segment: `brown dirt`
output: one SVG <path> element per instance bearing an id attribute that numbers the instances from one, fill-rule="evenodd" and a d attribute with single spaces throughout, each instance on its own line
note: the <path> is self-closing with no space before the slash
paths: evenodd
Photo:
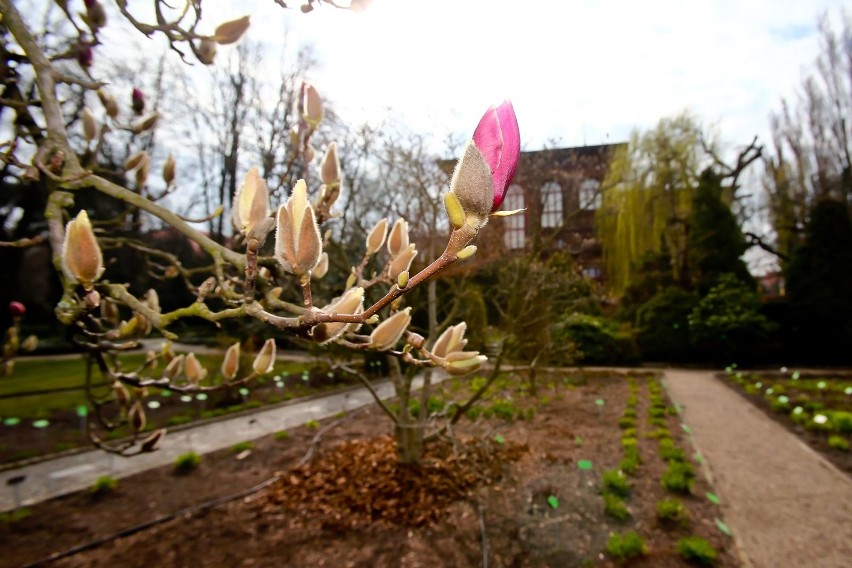
<path id="1" fill-rule="evenodd" d="M 655 502 L 668 496 L 659 483 L 665 465 L 658 455 L 656 441 L 646 438 L 647 389 L 642 385 L 638 410 L 642 463 L 627 501 L 632 517 L 623 523 L 605 516 L 600 492 L 602 471 L 616 467 L 622 456 L 618 423 L 629 394 L 623 377 L 593 377 L 584 386 L 563 385 L 564 374 L 542 379 L 539 408 L 533 420 L 506 421 L 493 418 L 459 424 L 454 437 L 433 444 L 421 469 L 402 469 L 394 462 L 388 422 L 377 409 L 360 414 L 324 435 L 318 459 L 303 468 L 292 469 L 306 451 L 317 430 L 301 427 L 285 440 L 260 439 L 249 457 L 239 461 L 227 450 L 206 456 L 198 470 L 180 477 L 166 467 L 120 481 L 118 491 L 98 500 L 85 493 L 37 504 L 28 518 L 0 526 L 1 566 L 19 566 L 201 501 L 244 490 L 280 471 L 283 476 L 271 486 L 248 497 L 195 514 L 189 514 L 56 562 L 55 566 L 480 566 L 485 549 L 489 566 L 607 566 L 615 564 L 603 554 L 610 531 L 636 530 L 645 538 L 650 553 L 632 566 L 686 566 L 675 551 L 676 539 L 693 534 L 709 539 L 720 552 L 716 566 L 738 566 L 730 540 L 716 530 L 713 519 L 721 513 L 703 497 L 709 486 L 698 478 L 693 495 L 682 498 L 693 520 L 689 529 L 665 528 L 655 521 Z M 532 402 L 511 384 L 502 394 L 524 408 Z M 676 418 L 668 417 L 668 426 L 677 439 L 681 436 Z M 577 467 L 578 460 L 592 460 L 591 472 Z M 446 385 L 447 400 L 458 394 L 450 383 Z M 547 502 L 551 495 L 559 500 L 556 508 Z"/>

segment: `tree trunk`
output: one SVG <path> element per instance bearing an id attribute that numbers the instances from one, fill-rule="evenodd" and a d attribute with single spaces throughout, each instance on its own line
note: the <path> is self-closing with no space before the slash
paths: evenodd
<path id="1" fill-rule="evenodd" d="M 419 464 L 424 450 L 423 442 L 424 422 L 412 416 L 409 407 L 409 403 L 411 399 L 411 388 L 415 367 L 410 367 L 406 373 L 402 372 L 399 361 L 394 357 L 388 357 L 392 376 L 392 380 L 399 400 L 398 423 L 395 428 L 395 437 L 397 448 L 398 459 L 401 464 L 413 465 Z M 427 409 L 421 409 L 421 414 Z"/>

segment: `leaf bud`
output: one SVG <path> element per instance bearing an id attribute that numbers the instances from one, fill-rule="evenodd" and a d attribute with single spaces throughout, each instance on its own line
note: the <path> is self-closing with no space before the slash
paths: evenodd
<path id="1" fill-rule="evenodd" d="M 445 206 L 450 222 L 455 229 L 459 229 L 464 225 L 466 217 L 464 209 L 457 195 L 452 192 L 445 193 L 444 200 Z"/>
<path id="2" fill-rule="evenodd" d="M 463 260 L 469 258 L 473 256 L 477 250 L 477 245 L 468 245 L 456 254 L 459 260 Z"/>

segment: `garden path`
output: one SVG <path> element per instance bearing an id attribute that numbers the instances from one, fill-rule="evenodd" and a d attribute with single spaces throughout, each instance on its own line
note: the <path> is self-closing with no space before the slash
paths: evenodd
<path id="1" fill-rule="evenodd" d="M 694 446 L 704 458 L 706 469 L 720 497 L 725 520 L 733 532 L 745 565 L 760 568 L 803 566 L 814 568 L 846 568 L 852 560 L 852 480 L 779 424 L 769 418 L 709 372 L 666 370 L 664 380 L 672 399 L 683 407 L 682 419 L 691 433 Z"/>
<path id="2" fill-rule="evenodd" d="M 170 432 L 163 440 L 158 451 L 129 458 L 122 458 L 95 449 L 0 472 L 0 513 L 16 507 L 14 488 L 8 485 L 9 480 L 23 475 L 26 479 L 16 487 L 22 505 L 30 505 L 47 499 L 90 488 L 97 478 L 104 475 L 121 478 L 173 463 L 177 456 L 188 451 L 204 454 L 230 447 L 240 442 L 255 439 L 304 424 L 310 420 L 321 420 L 345 411 L 351 411 L 372 403 L 374 399 L 365 387 L 358 387 L 335 393 L 294 400 L 272 408 L 205 423 L 197 426 Z M 394 397 L 394 390 L 390 380 L 373 383 L 377 394 L 383 399 Z M 444 381 L 445 375 L 433 375 L 432 383 Z M 423 377 L 415 377 L 414 388 L 419 388 Z"/>

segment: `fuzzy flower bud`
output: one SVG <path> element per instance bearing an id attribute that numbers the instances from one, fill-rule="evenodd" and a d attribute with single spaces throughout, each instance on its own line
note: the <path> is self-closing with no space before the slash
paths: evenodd
<path id="1" fill-rule="evenodd" d="M 409 243 L 409 227 L 407 222 L 402 217 L 394 223 L 387 241 L 387 249 L 391 257 L 395 257 L 408 247 Z"/>
<path id="2" fill-rule="evenodd" d="M 128 422 L 134 430 L 134 431 L 139 432 L 143 430 L 146 424 L 146 416 L 140 401 L 137 400 L 131 407 L 128 416 Z"/>
<path id="3" fill-rule="evenodd" d="M 249 170 L 243 183 L 238 189 L 234 201 L 232 216 L 235 227 L 246 235 L 258 224 L 270 215 L 268 191 L 265 181 L 261 178 L 259 170 L 255 165 Z"/>
<path id="4" fill-rule="evenodd" d="M 386 218 L 382 218 L 373 228 L 370 232 L 366 240 L 366 252 L 368 255 L 373 254 L 379 250 L 384 243 L 388 230 L 388 223 Z"/>
<path id="5" fill-rule="evenodd" d="M 239 370 L 240 348 L 240 342 L 238 341 L 229 347 L 225 354 L 221 368 L 222 376 L 227 380 L 233 380 L 236 376 Z"/>
<path id="6" fill-rule="evenodd" d="M 38 345 L 38 339 L 36 335 L 28 335 L 21 344 L 21 349 L 26 352 L 30 352 L 35 351 Z"/>
<path id="7" fill-rule="evenodd" d="M 171 185 L 175 178 L 176 172 L 176 163 L 174 158 L 171 152 L 168 157 L 163 166 L 162 172 L 162 176 L 165 183 L 169 186 Z"/>
<path id="8" fill-rule="evenodd" d="M 263 375 L 271 373 L 274 367 L 276 356 L 276 345 L 274 339 L 270 338 L 264 344 L 253 362 L 253 371 L 259 375 Z"/>
<path id="9" fill-rule="evenodd" d="M 250 25 L 250 16 L 246 15 L 238 19 L 226 22 L 218 26 L 214 33 L 214 39 L 218 44 L 223 45 L 231 44 L 237 42 L 247 30 Z"/>
<path id="10" fill-rule="evenodd" d="M 146 151 L 141 151 L 133 154 L 126 159 L 123 164 L 123 168 L 126 172 L 129 171 L 134 170 L 147 163 L 150 163 L 150 157 Z"/>
<path id="11" fill-rule="evenodd" d="M 378 325 L 370 335 L 370 347 L 380 351 L 388 350 L 394 347 L 401 337 L 412 320 L 410 314 L 411 309 L 410 307 L 396 313 Z"/>
<path id="12" fill-rule="evenodd" d="M 196 358 L 194 353 L 190 353 L 186 358 L 184 364 L 184 374 L 191 383 L 196 384 L 205 378 L 207 374 L 207 370 L 200 363 Z"/>
<path id="13" fill-rule="evenodd" d="M 154 288 L 149 289 L 145 296 L 145 303 L 152 311 L 156 312 L 160 312 L 160 306 L 158 294 Z"/>
<path id="14" fill-rule="evenodd" d="M 185 356 L 181 353 L 171 359 L 163 372 L 163 378 L 164 378 L 170 381 L 175 379 L 183 372 L 183 368 Z"/>
<path id="15" fill-rule="evenodd" d="M 136 120 L 132 123 L 130 129 L 135 134 L 140 134 L 146 131 L 153 129 L 156 125 L 159 118 L 159 114 L 155 112 Z"/>
<path id="16" fill-rule="evenodd" d="M 81 210 L 78 216 L 67 224 L 61 255 L 63 271 L 70 280 L 81 283 L 86 290 L 91 290 L 95 281 L 99 279 L 104 270 L 102 254 L 96 239 L 86 210 Z"/>
<path id="17" fill-rule="evenodd" d="M 324 114 L 323 103 L 317 91 L 314 86 L 307 82 L 303 82 L 300 93 L 300 100 L 302 119 L 312 128 L 316 128 L 322 119 Z"/>
<path id="18" fill-rule="evenodd" d="M 476 352 L 456 352 L 449 355 L 446 359 L 446 363 L 443 368 L 450 374 L 456 376 L 464 375 L 476 371 L 487 361 L 487 357 Z"/>
<path id="19" fill-rule="evenodd" d="M 82 68 L 87 69 L 93 64 L 94 53 L 90 45 L 82 44 L 78 46 L 77 53 L 77 60 L 79 64 Z"/>
<path id="20" fill-rule="evenodd" d="M 144 111 L 145 105 L 145 97 L 141 90 L 137 88 L 133 88 L 131 96 L 131 107 L 136 115 L 140 115 Z"/>
<path id="21" fill-rule="evenodd" d="M 101 3 L 96 0 L 87 0 L 85 3 L 87 9 L 86 20 L 92 32 L 96 34 L 98 30 L 106 25 L 107 19 L 106 11 Z"/>
<path id="22" fill-rule="evenodd" d="M 364 288 L 359 287 L 349 288 L 349 289 L 322 309 L 324 313 L 332 315 L 355 315 L 363 312 Z M 323 338 L 315 338 L 326 343 L 330 342 L 338 338 L 345 332 L 359 326 L 356 324 L 350 324 L 343 322 L 326 322 L 322 331 Z"/>
<path id="23" fill-rule="evenodd" d="M 306 275 L 316 267 L 319 262 L 322 251 L 322 240 L 320 232 L 311 203 L 307 200 L 307 187 L 304 180 L 299 180 L 293 190 L 291 195 L 285 204 L 279 207 L 277 218 L 275 250 L 275 257 L 282 265 L 284 269 L 299 275 Z"/>
<path id="24" fill-rule="evenodd" d="M 17 301 L 13 301 L 9 303 L 8 307 L 11 317 L 15 319 L 22 317 L 26 313 L 26 309 L 25 305 Z"/>
<path id="25" fill-rule="evenodd" d="M 129 392 L 125 386 L 120 381 L 116 380 L 112 385 L 113 395 L 118 404 L 123 408 L 127 406 L 129 402 L 130 398 Z"/>
<path id="26" fill-rule="evenodd" d="M 321 178 L 323 183 L 327 185 L 339 184 L 341 172 L 339 159 L 338 159 L 336 142 L 331 142 L 328 147 L 326 152 L 320 164 Z"/>
<path id="27" fill-rule="evenodd" d="M 462 350 L 467 343 L 467 341 L 464 337 L 466 329 L 466 323 L 462 322 L 456 325 L 448 327 L 437 339 L 431 351 L 434 356 L 443 358 L 453 352 Z"/>
<path id="28" fill-rule="evenodd" d="M 98 89 L 97 94 L 102 104 L 107 115 L 113 119 L 117 117 L 119 113 L 119 108 L 117 102 L 111 93 L 104 88 Z"/>
<path id="29" fill-rule="evenodd" d="M 217 46 L 216 42 L 208 38 L 203 38 L 198 44 L 196 51 L 196 56 L 201 63 L 205 65 L 213 65 L 217 51 Z"/>
<path id="30" fill-rule="evenodd" d="M 312 272 L 312 278 L 320 279 L 324 277 L 328 271 L 329 264 L 328 255 L 325 251 L 320 256 L 320 260 Z"/>
<path id="31" fill-rule="evenodd" d="M 97 121 L 90 109 L 88 107 L 84 107 L 82 113 L 82 122 L 84 135 L 87 142 L 90 142 L 97 137 L 98 131 Z"/>
<path id="32" fill-rule="evenodd" d="M 490 108 L 481 120 L 455 169 L 451 183 L 451 192 L 456 195 L 465 212 L 467 224 L 477 229 L 485 225 L 491 213 L 498 210 L 502 203 L 516 170 L 520 155 L 520 137 L 516 117 L 511 103 L 507 101 L 499 106 Z"/>
<path id="33" fill-rule="evenodd" d="M 166 431 L 165 429 L 159 429 L 154 432 L 143 440 L 140 448 L 142 452 L 151 452 L 155 451 L 158 447 L 163 438 L 165 437 Z"/>
<path id="34" fill-rule="evenodd" d="M 411 243 L 397 255 L 392 260 L 389 266 L 388 275 L 392 280 L 396 280 L 403 271 L 408 271 L 414 258 L 416 257 L 417 251 L 414 243 Z"/>

